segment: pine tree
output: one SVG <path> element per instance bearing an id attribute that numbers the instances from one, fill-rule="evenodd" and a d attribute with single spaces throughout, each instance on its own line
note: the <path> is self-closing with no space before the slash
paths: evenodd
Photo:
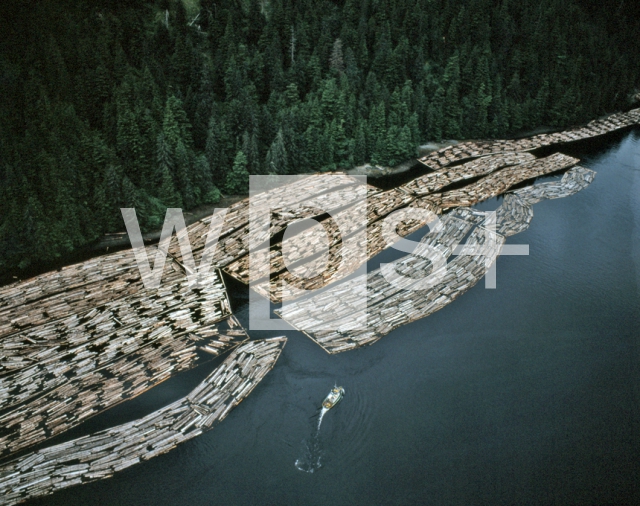
<path id="1" fill-rule="evenodd" d="M 332 69 L 341 74 L 345 69 L 344 57 L 342 47 L 342 42 L 340 38 L 339 38 L 334 41 L 331 55 L 329 64 L 331 69 Z"/>
<path id="2" fill-rule="evenodd" d="M 287 151 L 285 146 L 284 137 L 282 129 L 279 129 L 275 139 L 271 145 L 267 153 L 266 159 L 267 173 L 282 175 L 289 173 L 289 164 Z M 246 162 L 246 158 L 243 153 L 242 155 Z"/>
<path id="3" fill-rule="evenodd" d="M 459 90 L 460 82 L 460 77 L 459 58 L 457 52 L 449 59 L 444 75 L 444 81 L 446 88 L 444 107 L 444 117 L 443 134 L 449 138 L 460 138 L 461 111 Z"/>
<path id="4" fill-rule="evenodd" d="M 380 163 L 386 158 L 387 146 L 387 138 L 386 115 L 385 106 L 384 102 L 380 102 L 377 107 L 373 108 L 369 122 L 369 144 L 371 147 L 371 162 L 375 164 Z"/>
<path id="5" fill-rule="evenodd" d="M 367 161 L 368 155 L 365 131 L 366 129 L 366 120 L 360 120 L 356 129 L 355 141 L 353 153 L 353 160 L 355 165 L 359 165 L 363 164 Z"/>
<path id="6" fill-rule="evenodd" d="M 428 120 L 428 133 L 429 137 L 439 142 L 443 138 L 444 130 L 444 114 L 445 92 L 443 87 L 439 86 L 431 103 L 429 104 L 427 116 Z"/>
<path id="7" fill-rule="evenodd" d="M 249 185 L 249 174 L 247 170 L 247 160 L 243 152 L 241 150 L 236 153 L 232 169 L 227 175 L 225 187 L 227 192 L 231 194 L 238 194 L 242 195 L 248 193 Z"/>
<path id="8" fill-rule="evenodd" d="M 161 178 L 158 194 L 159 199 L 166 207 L 175 208 L 182 208 L 183 206 L 182 200 L 178 192 L 176 191 L 172 175 L 166 166 L 161 168 L 160 178 Z"/>
<path id="9" fill-rule="evenodd" d="M 175 151 L 175 161 L 176 168 L 175 172 L 176 176 L 177 187 L 186 208 L 189 209 L 196 205 L 196 198 L 191 179 L 192 169 L 191 153 L 187 149 L 182 141 L 179 141 Z"/>

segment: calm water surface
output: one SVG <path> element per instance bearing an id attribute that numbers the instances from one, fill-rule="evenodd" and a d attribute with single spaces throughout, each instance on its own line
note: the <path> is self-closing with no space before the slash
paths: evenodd
<path id="1" fill-rule="evenodd" d="M 569 198 L 536 203 L 530 229 L 507 240 L 512 244 L 530 244 L 530 256 L 500 257 L 497 262 L 497 290 L 485 290 L 483 282 L 433 316 L 395 330 L 373 346 L 331 357 L 299 332 L 288 332 L 289 341 L 277 365 L 252 394 L 215 429 L 160 457 L 117 474 L 112 479 L 62 491 L 33 504 L 80 505 L 210 505 L 533 504 L 640 504 L 640 133 L 629 132 L 597 145 L 582 145 L 573 153 L 598 174 L 589 188 Z M 98 417 L 66 435 L 66 439 L 136 418 L 186 394 L 216 366 L 208 363 Z M 336 381 L 347 389 L 343 403 L 326 415 L 317 433 L 318 405 Z M 233 288 L 234 310 L 244 324 L 248 323 L 247 291 Z M 378 263 L 403 254 L 389 250 L 375 259 Z M 483 203 L 482 209 L 497 208 L 498 200 Z M 254 339 L 278 333 L 250 332 Z"/>

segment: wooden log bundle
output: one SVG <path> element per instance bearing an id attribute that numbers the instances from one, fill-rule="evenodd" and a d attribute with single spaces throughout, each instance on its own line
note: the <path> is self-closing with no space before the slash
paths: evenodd
<path id="1" fill-rule="evenodd" d="M 564 198 L 572 195 L 586 188 L 595 178 L 595 171 L 578 166 L 566 172 L 560 181 L 553 182 L 541 183 L 514 191 L 513 193 L 522 199 L 526 203 L 531 205 L 545 199 L 549 199 Z"/>
<path id="2" fill-rule="evenodd" d="M 138 276 L 137 282 L 123 282 L 127 288 L 118 294 L 108 292 L 101 299 L 95 297 L 80 305 L 74 303 L 75 294 L 66 292 L 60 292 L 49 297 L 44 301 L 36 301 L 14 309 L 21 312 L 17 322 L 5 328 L 5 334 L 0 341 L 0 378 L 12 372 L 31 366 L 37 362 L 55 363 L 60 353 L 68 354 L 77 349 L 99 346 L 110 340 L 113 347 L 121 340 L 140 338 L 165 322 L 170 326 L 172 331 L 185 331 L 222 320 L 231 314 L 230 303 L 219 271 L 211 269 L 201 288 L 190 288 L 185 273 L 174 264 L 176 268 L 164 276 L 159 290 L 146 290 Z M 58 312 L 50 314 L 41 308 L 51 308 L 53 301 L 60 301 L 61 306 L 68 309 L 68 313 Z M 38 325 L 29 325 L 22 318 L 31 317 L 38 321 Z M 94 354 L 103 349 L 96 348 Z M 79 307 L 78 311 L 70 310 Z"/>
<path id="3" fill-rule="evenodd" d="M 429 195 L 423 198 L 433 203 L 434 207 L 443 210 L 454 207 L 467 207 L 497 196 L 503 193 L 513 186 L 533 178 L 568 168 L 578 163 L 578 159 L 558 153 L 545 158 L 540 159 L 503 169 L 492 173 L 465 187 L 442 193 Z"/>
<path id="4" fill-rule="evenodd" d="M 382 299 L 376 304 L 368 305 L 366 311 L 344 316 L 339 319 L 324 323 L 321 329 L 311 332 L 304 330 L 307 335 L 330 353 L 336 353 L 373 343 L 397 327 L 427 316 L 448 304 L 478 282 L 493 263 L 505 238 L 480 227 L 476 227 L 470 236 L 466 246 L 462 253 L 443 267 L 441 280 L 433 287 L 427 290 L 415 289 L 411 283 L 406 283 L 399 288 L 379 280 L 379 284 L 385 287 L 381 293 L 377 292 L 372 296 Z M 416 261 L 416 275 L 425 267 L 422 262 Z M 413 282 L 419 287 L 420 279 Z M 288 321 L 286 315 L 282 314 L 283 319 Z"/>
<path id="5" fill-rule="evenodd" d="M 246 341 L 249 338 L 233 316 L 222 322 L 181 331 L 171 328 L 170 324 L 157 326 L 151 329 L 151 338 L 144 340 L 134 336 L 127 336 L 123 343 L 122 339 L 104 340 L 98 345 L 72 347 L 69 352 L 55 359 L 38 363 L 15 374 L 3 377 L 0 386 L 3 402 L 0 411 L 0 457 L 5 457 L 68 430 L 94 415 L 140 394 L 181 371 L 190 369 Z"/>
<path id="6" fill-rule="evenodd" d="M 43 441 L 79 424 L 87 418 L 125 399 L 133 397 L 180 371 L 194 366 L 198 358 L 198 339 L 206 339 L 212 351 L 221 345 L 214 324 L 231 316 L 230 303 L 219 271 L 211 270 L 200 287 L 192 288 L 178 263 L 168 259 L 160 288 L 156 290 L 145 290 L 132 250 L 101 257 L 6 287 L 2 291 L 2 315 L 13 319 L 1 321 L 0 333 L 0 458 Z M 192 332 L 201 328 L 208 334 L 197 338 Z M 233 345 L 233 341 L 221 335 L 228 342 L 223 348 Z M 235 320 L 228 320 L 227 325 L 239 326 Z M 11 298 L 16 293 L 21 306 Z"/>
<path id="7" fill-rule="evenodd" d="M 545 198 L 558 198 L 571 195 L 587 187 L 594 178 L 595 172 L 575 166 L 564 175 L 560 181 L 533 185 L 506 195 L 502 206 L 494 213 L 485 213 L 469 208 L 458 208 L 441 218 L 441 228 L 436 228 L 424 237 L 421 244 L 435 248 L 446 258 L 450 257 L 453 247 L 474 227 L 469 239 L 455 258 L 449 261 L 440 273 L 443 277 L 425 285 L 424 278 L 433 274 L 433 264 L 422 252 L 430 250 L 418 247 L 414 252 L 397 262 L 390 282 L 389 272 L 385 275 L 378 269 L 366 275 L 366 283 L 361 279 L 353 279 L 338 284 L 319 294 L 288 304 L 275 312 L 294 327 L 303 332 L 329 353 L 337 353 L 373 343 L 397 327 L 427 316 L 447 305 L 473 286 L 482 278 L 499 253 L 506 236 L 515 234 L 527 228 L 533 215 L 530 204 Z"/>
<path id="8" fill-rule="evenodd" d="M 640 108 L 627 113 L 615 114 L 582 127 L 552 134 L 543 134 L 524 139 L 470 142 L 447 147 L 419 160 L 437 172 L 420 177 L 394 190 L 401 203 L 389 198 L 391 192 L 382 192 L 369 186 L 368 230 L 374 237 L 368 241 L 370 254 L 375 254 L 388 245 L 380 239 L 380 225 L 373 224 L 399 207 L 427 207 L 439 212 L 454 206 L 466 206 L 504 192 L 517 181 L 522 181 L 517 168 L 521 168 L 524 179 L 536 177 L 532 167 L 534 157 L 527 152 L 541 147 L 565 143 L 605 134 L 640 122 Z M 307 204 L 309 191 L 317 198 L 338 199 L 332 204 L 321 208 L 348 206 L 348 199 L 344 200 L 335 195 L 333 183 L 324 183 L 320 174 L 302 179 L 284 187 L 251 197 L 258 209 L 272 199 L 271 206 L 278 202 L 278 196 L 273 200 L 273 192 L 280 196 L 284 208 L 277 209 L 270 230 L 259 231 L 257 236 L 249 236 L 249 200 L 239 202 L 231 208 L 223 226 L 221 238 L 212 263 L 243 283 L 250 283 L 249 244 L 265 240 L 283 230 L 290 222 L 307 217 L 317 217 Z M 344 260 L 339 242 L 360 228 L 354 224 L 354 230 L 337 230 L 336 224 L 324 223 L 329 237 L 330 257 L 327 275 L 316 276 L 308 284 L 308 289 L 338 280 L 335 276 Z M 203 220 L 188 228 L 197 261 L 203 251 L 208 220 Z M 277 244 L 270 253 L 272 257 L 270 271 L 259 272 L 255 281 L 272 276 L 286 277 L 283 259 Z M 488 177 L 465 190 L 437 193 L 453 183 L 496 173 L 496 178 Z M 300 291 L 296 288 L 289 294 L 279 294 L 279 289 L 264 288 L 266 281 L 258 287 L 258 291 L 275 302 L 299 295 Z M 316 244 L 309 244 L 310 257 L 298 263 L 314 261 Z M 348 176 L 342 175 L 345 189 L 356 183 Z M 176 259 L 180 259 L 180 250 L 174 242 L 170 250 Z M 291 281 L 306 290 L 307 283 L 289 275 Z M 417 202 L 414 197 L 434 196 L 430 201 Z M 475 159 L 460 166 L 448 167 L 452 164 L 471 158 Z M 306 196 L 293 205 L 291 198 L 298 194 Z M 538 175 L 553 169 L 552 161 Z M 305 251 L 299 251 L 298 257 L 305 259 Z M 351 273 L 354 269 L 345 267 L 344 273 Z M 277 279 L 271 283 L 279 286 L 281 281 Z M 496 184 L 493 192 L 487 187 Z M 307 270 L 316 270 L 312 264 Z"/>
<path id="9" fill-rule="evenodd" d="M 97 433 L 43 449 L 16 459 L 0 467 L 0 495 L 3 499 L 3 504 L 15 504 L 34 497 L 46 495 L 67 487 L 111 477 L 114 473 L 164 453 L 212 428 L 218 423 L 253 390 L 275 364 L 287 339 L 281 337 L 256 341 L 251 341 L 239 347 L 201 383 L 187 396 L 142 418 Z"/>
<path id="10" fill-rule="evenodd" d="M 424 165 L 434 170 L 439 170 L 455 162 L 487 155 L 501 153 L 529 151 L 547 146 L 558 145 L 603 135 L 640 123 L 640 108 L 624 113 L 617 113 L 601 119 L 592 121 L 585 126 L 551 134 L 542 134 L 523 139 L 490 141 L 468 142 L 446 147 L 419 159 Z"/>
<path id="11" fill-rule="evenodd" d="M 321 222 L 326 232 L 325 237 L 320 237 L 312 230 L 306 230 L 296 235 L 288 254 L 302 260 L 292 264 L 291 268 L 298 264 L 313 262 L 316 252 L 323 246 L 329 247 L 331 256 L 337 254 L 336 246 L 349 239 L 369 225 L 393 211 L 406 205 L 415 199 L 401 189 L 393 189 L 388 191 L 376 193 L 368 192 L 366 216 L 355 215 L 350 207 L 338 211 L 329 219 L 325 218 Z M 249 255 L 245 255 L 225 267 L 224 271 L 240 281 L 248 285 L 250 281 L 259 281 L 269 275 L 278 274 L 286 269 L 285 259 L 282 253 L 282 243 L 278 242 L 270 248 L 269 254 L 270 262 L 270 272 L 260 272 L 256 279 L 250 280 Z M 337 257 L 330 261 L 330 266 L 340 261 Z M 316 270 L 311 264 L 308 269 Z M 284 223 L 283 228 L 288 224 Z"/>
<path id="12" fill-rule="evenodd" d="M 529 153 L 514 152 L 502 154 L 486 156 L 465 164 L 434 172 L 429 173 L 423 176 L 417 178 L 400 187 L 410 193 L 417 196 L 422 196 L 430 194 L 440 190 L 454 183 L 468 179 L 486 175 L 502 168 L 520 164 L 534 160 L 535 156 Z"/>
<path id="13" fill-rule="evenodd" d="M 568 197 L 586 188 L 594 180 L 595 172 L 585 168 L 577 166 L 565 173 L 560 181 L 542 183 L 520 189 L 506 195 L 502 204 L 497 210 L 495 214 L 489 216 L 483 223 L 484 227 L 489 228 L 506 237 L 522 232 L 528 228 L 533 217 L 533 204 L 542 200 Z"/>
<path id="14" fill-rule="evenodd" d="M 303 290 L 318 289 L 351 275 L 362 265 L 365 259 L 359 252 L 366 248 L 366 260 L 371 258 L 390 246 L 383 234 L 383 216 L 376 214 L 376 220 L 368 225 L 366 237 L 359 238 L 356 245 L 345 247 L 340 240 L 341 234 L 336 230 L 329 245 L 329 253 L 325 269 L 321 275 L 311 279 L 299 280 L 295 274 L 286 269 L 279 253 L 281 246 L 277 245 L 271 248 L 272 267 L 271 278 L 253 284 L 252 288 L 258 293 L 276 303 L 297 298 Z M 493 172 L 474 183 L 459 189 L 429 195 L 416 199 L 409 198 L 400 202 L 411 207 L 422 207 L 439 214 L 447 208 L 472 205 L 505 192 L 511 187 L 524 181 L 546 174 L 565 169 L 577 163 L 578 159 L 558 153 L 542 159 L 534 159 Z M 425 220 L 416 219 L 397 227 L 396 232 L 401 236 L 405 236 L 425 225 Z M 310 269 L 318 269 L 312 264 L 321 260 L 312 257 L 299 262 L 311 262 Z M 310 240 L 299 241 L 301 248 L 312 247 Z M 512 162 L 518 159 L 509 154 L 508 158 Z M 249 273 L 247 264 L 241 272 Z M 481 165 L 486 166 L 484 161 L 480 161 Z M 492 166 L 499 164 L 494 160 Z M 238 278 L 246 282 L 247 278 Z M 384 195 L 379 193 L 374 198 Z M 394 210 L 403 206 L 397 205 Z"/>
<path id="15" fill-rule="evenodd" d="M 27 280 L 0 287 L 0 338 L 18 331 L 34 327 L 50 321 L 67 317 L 72 314 L 81 314 L 116 298 L 135 294 L 144 288 L 132 249 L 98 257 L 54 271 L 45 273 Z M 174 279 L 176 274 L 184 275 L 178 264 L 167 258 L 162 280 Z M 148 256 L 154 259 L 156 247 L 147 247 Z"/>
<path id="16" fill-rule="evenodd" d="M 353 200 L 356 189 L 362 187 L 360 181 L 350 176 L 338 173 L 332 173 L 330 178 L 322 178 L 320 173 L 305 177 L 292 183 L 251 196 L 251 206 L 247 198 L 229 208 L 222 227 L 218 244 L 211 263 L 218 268 L 223 268 L 233 261 L 247 254 L 251 244 L 258 244 L 265 241 L 285 228 L 290 222 L 305 218 L 309 218 L 350 205 Z M 187 228 L 195 259 L 197 263 L 202 255 L 211 217 L 193 224 Z M 270 213 L 273 219 L 269 230 L 257 230 L 250 234 L 249 218 L 250 210 L 256 213 Z M 181 252 L 177 241 L 172 243 L 169 251 L 176 259 L 181 260 Z M 362 189 L 370 195 L 381 191 L 373 186 L 367 185 Z M 317 209 L 323 209 L 319 214 Z"/>
<path id="17" fill-rule="evenodd" d="M 431 263 L 427 257 L 413 254 L 405 257 L 397 263 L 396 270 L 403 275 L 406 279 L 397 279 L 395 284 L 390 283 L 379 269 L 337 285 L 313 297 L 287 305 L 281 310 L 275 312 L 296 328 L 312 333 L 325 328 L 331 328 L 335 322 L 360 311 L 365 307 L 371 307 L 405 288 L 410 279 L 427 276 L 431 271 Z M 450 256 L 455 246 L 466 236 L 473 226 L 473 224 L 450 215 L 442 216 L 440 226 L 427 234 L 416 249 L 426 246 L 436 247 L 446 259 Z M 363 296 L 366 296 L 366 305 L 363 305 Z M 365 286 L 366 292 L 362 292 Z"/>

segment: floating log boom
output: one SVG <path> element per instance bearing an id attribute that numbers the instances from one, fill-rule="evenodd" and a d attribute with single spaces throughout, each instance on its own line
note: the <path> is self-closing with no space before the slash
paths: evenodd
<path id="1" fill-rule="evenodd" d="M 275 364 L 286 342 L 285 337 L 249 342 L 239 347 L 199 385 L 187 396 L 142 418 L 87 436 L 37 451 L 8 463 L 0 468 L 0 495 L 3 499 L 3 504 L 16 504 L 30 498 L 50 494 L 60 489 L 110 477 L 117 472 L 171 450 L 181 443 L 189 440 L 209 430 L 226 417 L 232 409 L 245 399 Z"/>

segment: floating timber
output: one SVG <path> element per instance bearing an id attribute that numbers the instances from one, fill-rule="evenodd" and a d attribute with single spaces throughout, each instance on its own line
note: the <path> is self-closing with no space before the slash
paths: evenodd
<path id="1" fill-rule="evenodd" d="M 465 187 L 438 194 L 430 195 L 424 198 L 433 203 L 434 207 L 443 210 L 454 207 L 467 207 L 497 196 L 503 193 L 513 186 L 523 182 L 543 175 L 562 170 L 577 164 L 579 160 L 569 156 L 558 153 L 545 158 L 538 159 L 492 173 Z"/>
<path id="2" fill-rule="evenodd" d="M 177 268 L 163 277 L 163 282 L 158 290 L 145 290 L 139 276 L 137 282 L 122 282 L 125 287 L 121 293 L 108 293 L 101 298 L 95 297 L 88 300 L 89 304 L 82 304 L 82 310 L 74 311 L 76 296 L 75 292 L 60 292 L 42 301 L 28 303 L 14 310 L 20 315 L 5 328 L 5 334 L 0 341 L 0 384 L 5 375 L 31 366 L 35 363 L 54 363 L 63 355 L 91 349 L 90 355 L 101 353 L 117 353 L 120 341 L 128 344 L 131 339 L 151 339 L 150 335 L 159 332 L 184 332 L 225 319 L 231 314 L 230 303 L 219 271 L 210 270 L 201 288 L 191 288 L 183 271 Z M 39 325 L 30 325 L 29 317 L 37 319 Z M 59 304 L 59 309 L 49 312 L 54 304 Z"/>
<path id="3" fill-rule="evenodd" d="M 192 439 L 213 427 L 227 416 L 229 412 L 245 398 L 274 366 L 286 342 L 286 338 L 282 337 L 249 342 L 236 349 L 233 353 L 187 396 L 142 418 L 93 434 L 37 451 L 14 460 L 0 468 L 0 493 L 4 504 L 15 504 L 37 496 L 47 495 L 64 488 L 110 477 L 117 472 L 171 450 L 181 443 Z"/>
<path id="4" fill-rule="evenodd" d="M 560 145 L 585 139 L 601 136 L 633 125 L 640 124 L 640 108 L 624 113 L 617 113 L 604 118 L 592 121 L 585 126 L 551 134 L 542 134 L 522 139 L 472 142 L 466 142 L 444 148 L 419 159 L 424 165 L 436 171 L 460 161 L 492 154 L 531 151 L 543 147 L 555 145 Z"/>
<path id="5" fill-rule="evenodd" d="M 197 365 L 200 356 L 211 356 L 214 349 L 225 350 L 248 338 L 232 317 L 228 298 L 219 270 L 210 270 L 200 287 L 191 288 L 180 264 L 168 258 L 159 290 L 144 289 L 132 250 L 97 258 L 2 288 L 0 296 L 2 320 L 0 330 L 0 457 L 4 457 L 57 435 L 121 401 L 131 398 L 167 379 L 171 375 Z M 153 254 L 156 248 L 147 248 Z"/>
<path id="6" fill-rule="evenodd" d="M 468 142 L 445 148 L 419 160 L 434 171 L 392 191 L 401 203 L 391 198 L 391 192 L 383 192 L 368 185 L 369 207 L 367 224 L 368 232 L 376 236 L 367 241 L 369 254 L 375 254 L 388 245 L 380 240 L 380 224 L 374 224 L 402 206 L 428 208 L 438 212 L 451 207 L 465 206 L 505 191 L 517 180 L 515 167 L 522 167 L 523 172 L 529 170 L 533 156 L 528 152 L 545 146 L 560 145 L 609 133 L 616 130 L 640 123 L 640 108 L 624 113 L 615 114 L 592 122 L 582 127 L 551 134 L 543 134 L 524 139 Z M 322 215 L 317 211 L 348 211 L 350 190 L 359 185 L 355 179 L 344 174 L 337 175 L 344 179 L 336 185 L 335 180 L 328 182 L 320 174 L 301 178 L 293 183 L 251 196 L 252 206 L 247 198 L 231 206 L 222 225 L 220 239 L 212 259 L 213 265 L 244 283 L 249 283 L 249 246 L 266 240 L 285 229 L 288 223 L 304 218 L 315 218 Z M 338 280 L 354 271 L 352 266 L 336 267 L 345 259 L 335 250 L 342 249 L 340 243 L 347 236 L 360 230 L 354 219 L 354 230 L 343 230 L 324 216 L 324 226 L 332 244 L 328 272 L 328 276 L 316 276 L 308 282 L 291 275 L 290 280 L 297 286 L 291 294 L 281 293 L 265 285 L 267 278 L 275 276 L 285 280 L 285 265 L 277 243 L 272 253 L 270 271 L 260 272 L 251 281 L 266 280 L 257 290 L 275 302 L 300 293 L 300 289 L 308 289 Z M 211 217 L 187 227 L 196 261 L 201 258 Z M 271 211 L 272 222 L 268 230 L 257 230 L 250 234 L 249 219 L 250 206 L 258 212 Z M 491 192 L 475 183 L 468 189 L 446 191 L 448 185 L 486 176 L 485 184 L 499 183 L 502 189 Z M 176 260 L 180 261 L 181 255 L 177 242 L 173 242 L 169 251 Z M 300 250 L 298 264 L 313 261 Z M 313 258 L 316 250 L 314 244 L 303 247 L 310 250 Z M 473 160 L 460 166 L 450 166 L 465 160 Z M 435 197 L 429 201 L 421 201 L 420 197 Z M 527 177 L 537 177 L 530 170 Z M 279 285 L 281 280 L 276 279 L 272 284 Z M 353 265 L 361 265 L 360 261 L 354 261 Z M 416 228 L 410 225 L 407 230 Z"/>
<path id="7" fill-rule="evenodd" d="M 532 161 L 537 157 L 529 153 L 516 153 L 518 152 L 495 155 L 490 155 L 464 164 L 440 171 L 432 172 L 411 181 L 399 187 L 412 194 L 418 196 L 422 196 L 434 193 L 454 183 L 469 179 L 487 175 L 499 169 Z"/>
<path id="8" fill-rule="evenodd" d="M 246 341 L 248 337 L 235 318 L 231 317 L 217 324 L 180 331 L 163 324 L 152 326 L 144 339 L 137 336 L 114 336 L 98 343 L 81 343 L 68 347 L 56 356 L 52 356 L 14 374 L 2 378 L 1 384 L 2 402 L 0 412 L 0 457 L 4 457 L 55 436 L 78 425 L 88 418 L 140 394 L 176 374 L 194 367 Z"/>
<path id="9" fill-rule="evenodd" d="M 319 294 L 288 304 L 276 313 L 291 325 L 307 335 L 329 353 L 337 353 L 373 343 L 397 327 L 425 317 L 450 303 L 477 283 L 494 262 L 501 249 L 505 236 L 520 232 L 528 227 L 533 216 L 530 203 L 546 198 L 558 198 L 571 195 L 587 187 L 593 180 L 595 173 L 582 167 L 575 167 L 564 174 L 560 181 L 530 186 L 506 195 L 504 203 L 496 212 L 487 214 L 470 208 L 458 208 L 441 218 L 441 225 L 426 235 L 413 253 L 394 263 L 392 268 L 384 272 L 379 269 L 359 278 L 340 283 Z M 436 249 L 445 260 L 451 256 L 454 246 L 474 227 L 465 245 L 456 252 L 457 256 L 444 266 L 433 266 L 428 252 Z"/>
<path id="10" fill-rule="evenodd" d="M 595 172 L 591 170 L 581 167 L 576 167 L 565 173 L 559 182 L 552 182 L 542 183 L 516 190 L 512 192 L 528 204 L 532 205 L 542 200 L 549 199 L 565 198 L 574 194 L 586 188 L 595 179 Z"/>
<path id="11" fill-rule="evenodd" d="M 381 299 L 378 304 L 367 304 L 367 310 L 345 316 L 337 320 L 321 322 L 321 328 L 311 332 L 289 320 L 289 315 L 299 307 L 287 305 L 280 315 L 283 319 L 305 333 L 330 353 L 337 353 L 375 342 L 393 329 L 429 315 L 448 304 L 479 281 L 495 260 L 504 241 L 503 237 L 481 227 L 475 227 L 461 253 L 439 271 L 429 273 L 433 275 L 442 275 L 436 285 L 427 290 L 415 289 L 413 285 L 420 287 L 421 280 L 406 275 L 406 271 L 411 265 L 407 263 L 403 265 L 406 277 L 413 281 L 406 281 L 396 286 L 388 282 L 378 282 L 384 289 L 379 293 L 367 287 L 367 298 Z M 424 271 L 423 262 L 416 261 L 414 268 L 417 272 Z"/>
<path id="12" fill-rule="evenodd" d="M 363 232 L 364 228 L 397 209 L 405 206 L 415 199 L 402 189 L 393 189 L 385 192 L 370 194 L 366 201 L 367 206 L 366 215 L 355 214 L 351 207 L 336 212 L 332 217 L 325 219 L 321 222 L 327 235 L 319 240 L 316 234 L 311 230 L 304 231 L 297 235 L 293 245 L 294 251 L 288 250 L 288 256 L 299 258 L 299 262 L 295 262 L 289 267 L 295 267 L 296 264 L 309 263 L 310 259 L 315 256 L 315 252 L 323 246 L 334 248 L 343 242 L 359 232 Z M 285 259 L 282 252 L 283 243 L 279 242 L 270 248 L 269 259 L 271 266 L 270 272 L 260 272 L 252 281 L 257 281 L 270 275 L 286 270 Z M 223 271 L 246 284 L 250 283 L 249 255 L 248 253 L 225 267 Z M 282 228 L 287 227 L 285 222 Z M 351 200 L 355 200 L 352 195 Z M 311 270 L 314 266 L 309 266 Z"/>
<path id="13" fill-rule="evenodd" d="M 332 173 L 330 179 L 319 177 L 323 174 L 312 175 L 283 186 L 274 188 L 262 193 L 251 196 L 251 206 L 248 199 L 239 202 L 229 208 L 221 229 L 220 237 L 211 263 L 218 268 L 223 268 L 233 261 L 247 254 L 251 244 L 260 244 L 284 229 L 290 222 L 305 218 L 310 218 L 348 206 L 353 202 L 358 191 L 363 191 L 363 198 L 381 191 L 371 185 L 362 185 L 359 179 L 339 173 Z M 192 224 L 187 228 L 195 260 L 199 261 L 202 255 L 211 217 Z M 251 236 L 249 222 L 249 212 L 268 213 L 271 217 L 271 227 L 267 230 L 255 230 Z M 178 245 L 175 241 L 168 251 L 177 259 L 181 259 L 181 252 Z"/>
<path id="14" fill-rule="evenodd" d="M 354 273 L 366 261 L 390 246 L 383 234 L 383 223 L 381 215 L 377 215 L 377 220 L 368 224 L 366 236 L 362 234 L 356 245 L 344 245 L 340 240 L 340 234 L 337 229 L 334 236 L 330 237 L 328 260 L 309 258 L 303 260 L 298 263 L 309 262 L 314 268 L 313 262 L 326 264 L 322 274 L 313 278 L 301 280 L 279 260 L 280 245 L 273 246 L 270 253 L 272 269 L 270 278 L 252 283 L 252 289 L 276 303 L 281 301 L 292 300 L 300 296 L 301 291 L 322 288 L 330 283 L 338 281 Z M 408 198 L 400 202 L 409 207 L 421 207 L 438 214 L 449 208 L 472 205 L 503 193 L 513 186 L 542 175 L 566 169 L 577 163 L 578 159 L 558 153 L 542 159 L 535 159 L 502 169 L 483 177 L 476 182 L 462 188 L 443 193 L 436 193 L 416 199 Z M 397 227 L 396 232 L 403 237 L 426 225 L 427 219 L 414 219 L 410 224 Z M 297 241 L 302 248 L 312 248 L 313 242 L 326 239 L 310 238 Z M 358 253 L 366 249 L 366 259 Z M 510 163 L 516 162 L 516 158 L 509 155 Z M 242 281 L 247 282 L 247 277 L 238 277 Z M 248 273 L 248 267 L 241 272 Z M 498 163 L 493 161 L 494 167 Z"/>
<path id="15" fill-rule="evenodd" d="M 18 331 L 34 327 L 53 320 L 65 318 L 73 314 L 81 314 L 116 298 L 135 294 L 144 288 L 132 249 L 102 256 L 69 266 L 0 288 L 0 338 Z M 168 257 L 163 274 L 163 279 L 182 272 L 180 266 Z M 154 257 L 156 247 L 147 247 L 148 255 Z"/>

